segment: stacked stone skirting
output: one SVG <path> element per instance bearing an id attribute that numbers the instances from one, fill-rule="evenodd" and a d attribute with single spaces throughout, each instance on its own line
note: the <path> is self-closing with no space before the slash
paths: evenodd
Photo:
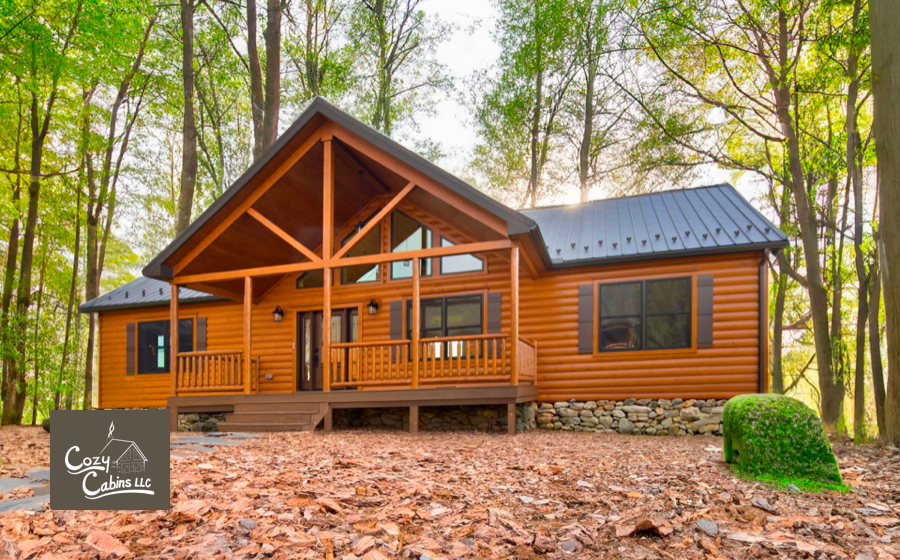
<path id="1" fill-rule="evenodd" d="M 218 424 L 225 421 L 225 413 L 191 413 L 187 414 L 178 414 L 178 432 L 209 432 L 218 431 Z"/>
<path id="2" fill-rule="evenodd" d="M 672 399 L 626 399 L 622 401 L 605 400 L 581 402 L 571 399 L 567 402 L 543 403 L 539 406 L 536 422 L 540 429 L 549 430 L 657 435 L 722 435 L 722 410 L 727 400 L 701 400 L 676 398 Z"/>
<path id="3" fill-rule="evenodd" d="M 441 407 L 421 407 L 419 411 L 419 430 L 507 432 L 507 405 L 464 405 Z M 337 409 L 333 411 L 333 420 L 335 428 L 364 428 L 385 429 L 392 428 L 409 430 L 409 407 L 399 408 Z M 517 404 L 516 411 L 516 425 L 517 431 L 537 429 L 536 418 L 537 405 L 533 403 Z"/>

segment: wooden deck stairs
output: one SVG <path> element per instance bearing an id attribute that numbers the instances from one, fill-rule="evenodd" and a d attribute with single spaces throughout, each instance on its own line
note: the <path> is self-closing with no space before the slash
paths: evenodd
<path id="1" fill-rule="evenodd" d="M 234 407 L 234 412 L 226 413 L 225 417 L 226 421 L 219 424 L 218 429 L 223 432 L 267 432 L 290 431 L 313 431 L 326 415 L 330 405 L 322 402 L 300 402 L 286 400 L 282 402 L 235 402 Z"/>

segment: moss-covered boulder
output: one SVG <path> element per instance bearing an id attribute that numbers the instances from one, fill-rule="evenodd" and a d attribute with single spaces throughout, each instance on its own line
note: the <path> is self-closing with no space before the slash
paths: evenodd
<path id="1" fill-rule="evenodd" d="M 771 394 L 750 394 L 732 398 L 725 405 L 723 415 L 724 439 L 723 443 L 725 463 L 732 464 L 740 473 L 782 482 L 808 482 L 842 485 L 842 478 L 830 444 L 825 434 L 820 420 L 814 412 L 800 401 L 786 396 Z"/>

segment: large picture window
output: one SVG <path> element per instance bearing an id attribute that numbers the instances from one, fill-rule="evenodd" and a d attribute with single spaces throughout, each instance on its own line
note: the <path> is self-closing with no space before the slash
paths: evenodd
<path id="1" fill-rule="evenodd" d="M 599 284 L 598 331 L 598 348 L 599 352 L 691 348 L 691 335 L 692 283 L 690 277 L 606 284 Z"/>
<path id="2" fill-rule="evenodd" d="M 170 349 L 169 345 L 170 331 L 170 324 L 169 320 L 137 323 L 137 374 L 153 374 L 168 373 L 170 369 Z M 194 348 L 194 340 L 193 319 L 180 319 L 178 323 L 179 352 L 191 352 Z"/>
<path id="3" fill-rule="evenodd" d="M 483 296 L 479 294 L 440 298 L 420 300 L 420 339 L 484 334 L 483 318 Z M 435 343 L 434 356 L 439 358 L 445 355 L 455 356 L 460 346 L 451 342 Z M 407 300 L 406 311 L 406 338 L 412 340 L 412 302 Z"/>
<path id="4" fill-rule="evenodd" d="M 432 231 L 415 220 L 399 211 L 394 211 L 391 218 L 391 252 L 395 253 L 432 248 Z M 405 279 L 412 278 L 412 260 L 391 263 L 391 279 Z M 420 275 L 425 276 L 431 276 L 432 259 L 421 259 L 420 264 Z"/>
<path id="5" fill-rule="evenodd" d="M 359 265 L 341 268 L 341 285 L 374 282 L 379 279 L 380 265 Z M 375 227 L 347 252 L 347 257 L 381 254 L 381 236 L 380 227 Z M 371 215 L 368 219 L 358 225 L 358 229 L 344 238 L 341 242 L 342 247 L 352 239 L 358 232 L 372 217 Z"/>
<path id="6" fill-rule="evenodd" d="M 484 270 L 484 259 L 471 254 L 463 254 L 461 255 L 455 255 L 441 258 L 440 269 L 441 275 L 448 274 L 453 274 L 471 272 L 480 272 Z M 441 237 L 441 247 L 451 247 L 457 245 L 447 238 Z"/>

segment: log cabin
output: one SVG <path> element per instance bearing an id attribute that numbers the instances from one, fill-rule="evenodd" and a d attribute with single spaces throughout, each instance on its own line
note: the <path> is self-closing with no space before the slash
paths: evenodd
<path id="1" fill-rule="evenodd" d="M 767 255 L 788 245 L 784 235 L 728 184 L 516 212 L 502 204 L 317 97 L 264 155 L 143 269 L 143 276 L 79 307 L 99 317 L 99 408 L 169 407 L 174 430 L 180 413 L 227 412 L 222 431 L 331 428 L 332 409 L 410 407 L 410 430 L 416 431 L 419 407 L 507 404 L 509 430 L 514 433 L 516 403 L 631 398 L 721 398 L 767 390 Z"/>

